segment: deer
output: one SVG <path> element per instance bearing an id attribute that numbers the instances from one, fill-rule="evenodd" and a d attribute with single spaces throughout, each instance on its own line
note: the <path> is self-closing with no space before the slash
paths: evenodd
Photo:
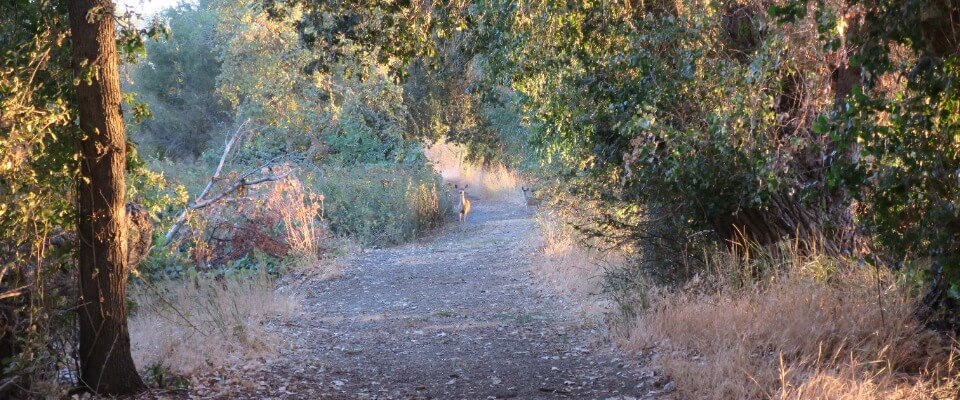
<path id="1" fill-rule="evenodd" d="M 534 189 L 526 187 L 521 186 L 527 206 L 530 207 L 538 207 L 541 203 L 541 198 L 536 194 Z"/>
<path id="2" fill-rule="evenodd" d="M 462 188 L 455 184 L 454 188 L 460 190 L 460 201 L 458 206 L 459 220 L 461 223 L 465 223 L 469 214 L 471 211 L 471 202 L 467 199 L 465 195 L 465 191 L 469 185 L 464 185 Z"/>

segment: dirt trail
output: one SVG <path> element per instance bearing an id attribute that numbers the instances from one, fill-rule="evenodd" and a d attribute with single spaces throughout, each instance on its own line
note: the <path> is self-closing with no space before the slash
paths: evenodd
<path id="1" fill-rule="evenodd" d="M 537 229 L 524 205 L 475 200 L 470 221 L 462 229 L 454 223 L 424 242 L 394 248 L 367 250 L 357 257 L 341 278 L 328 281 L 311 280 L 289 288 L 301 294 L 300 314 L 278 322 L 273 329 L 286 341 L 278 358 L 247 374 L 247 388 L 219 395 L 232 398 L 351 399 L 460 399 L 521 398 L 632 399 L 653 396 L 635 365 L 631 367 L 604 346 L 591 345 L 597 336 L 560 298 L 543 289 L 532 277 L 529 264 L 535 249 L 531 239 Z"/>

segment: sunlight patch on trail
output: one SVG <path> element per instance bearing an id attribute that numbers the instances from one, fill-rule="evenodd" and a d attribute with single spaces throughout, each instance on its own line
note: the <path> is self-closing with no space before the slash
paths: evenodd
<path id="1" fill-rule="evenodd" d="M 521 205 L 525 200 L 520 189 L 522 178 L 518 172 L 501 164 L 497 164 L 489 166 L 479 166 L 465 161 L 466 147 L 459 145 L 440 141 L 425 148 L 426 156 L 445 182 L 468 185 L 468 194 L 484 200 L 499 200 Z"/>

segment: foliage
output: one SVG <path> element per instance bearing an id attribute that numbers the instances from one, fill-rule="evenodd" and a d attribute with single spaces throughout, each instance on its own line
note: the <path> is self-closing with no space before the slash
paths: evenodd
<path id="1" fill-rule="evenodd" d="M 493 81 L 508 81 L 519 92 L 526 115 L 535 121 L 535 144 L 546 162 L 581 195 L 610 202 L 612 211 L 598 221 L 596 235 L 614 235 L 620 227 L 633 231 L 626 240 L 649 240 L 652 228 L 642 220 L 632 222 L 617 217 L 638 203 L 679 228 L 681 237 L 706 228 L 728 241 L 740 234 L 765 244 L 789 234 L 828 238 L 825 245 L 845 255 L 858 248 L 852 225 L 850 202 L 857 199 L 856 224 L 895 258 L 939 252 L 954 253 L 953 222 L 956 213 L 954 180 L 956 115 L 956 35 L 951 29 L 957 7 L 940 1 L 919 2 L 914 8 L 895 1 L 836 2 L 832 1 L 776 3 L 768 9 L 760 2 L 720 1 L 626 4 L 527 1 L 520 4 L 488 2 L 476 27 L 487 41 L 506 45 L 489 47 L 487 58 Z M 791 19 L 792 24 L 775 24 L 776 19 Z"/>
<path id="2" fill-rule="evenodd" d="M 213 140 L 229 120 L 231 107 L 215 90 L 221 67 L 214 29 L 219 18 L 211 0 L 207 0 L 196 3 L 182 3 L 174 8 L 167 9 L 162 15 L 162 20 L 169 25 L 170 33 L 165 39 L 146 41 L 146 57 L 133 66 L 131 73 L 132 83 L 130 89 L 138 94 L 138 99 L 146 104 L 152 116 L 131 127 L 137 141 L 149 155 L 161 158 L 170 157 L 178 160 L 198 157 L 205 150 L 211 146 Z"/>
<path id="3" fill-rule="evenodd" d="M 320 55 L 300 41 L 294 22 L 303 16 L 301 9 L 295 6 L 272 18 L 259 1 L 220 1 L 216 3 L 222 15 L 218 24 L 218 41 L 223 50 L 223 72 L 219 78 L 219 90 L 237 109 L 237 121 L 251 121 L 256 133 L 253 144 L 246 149 L 255 153 L 245 156 L 256 158 L 287 152 L 298 152 L 311 161 L 329 160 L 347 164 L 389 162 L 410 163 L 423 162 L 418 153 L 419 146 L 405 130 L 406 110 L 399 87 L 390 77 L 386 66 L 366 63 L 356 58 L 345 58 L 318 70 L 309 68 L 309 64 Z"/>
<path id="4" fill-rule="evenodd" d="M 860 222 L 887 256 L 896 260 L 932 257 L 943 267 L 954 287 L 960 283 L 960 169 L 960 87 L 960 37 L 956 30 L 960 25 L 960 7 L 955 3 L 934 0 L 908 3 L 879 0 L 854 2 L 849 11 L 854 17 L 847 16 L 842 21 L 850 25 L 843 39 L 852 44 L 851 65 L 862 70 L 861 85 L 842 103 L 843 107 L 822 115 L 820 129 L 838 138 L 841 147 L 849 148 L 856 156 L 846 159 L 833 169 L 837 185 L 848 187 L 864 209 Z M 843 11 L 817 7 L 815 12 L 824 13 Z"/>
<path id="5" fill-rule="evenodd" d="M 222 62 L 222 72 L 217 78 L 217 90 L 236 110 L 234 117 L 236 123 L 249 120 L 255 134 L 252 139 L 252 145 L 245 147 L 250 153 L 246 158 L 266 158 L 284 151 L 301 152 L 311 154 L 320 150 L 317 135 L 331 121 L 319 76 L 303 73 L 303 68 L 309 61 L 310 52 L 300 44 L 297 35 L 289 21 L 270 19 L 257 0 L 240 1 L 218 1 L 214 3 L 220 17 L 216 21 L 216 43 Z"/>
<path id="6" fill-rule="evenodd" d="M 404 165 L 422 165 L 425 160 L 422 153 L 422 146 L 412 135 L 407 132 L 404 120 L 407 112 L 402 96 L 402 88 L 391 81 L 383 68 L 375 68 L 370 71 L 367 79 L 362 82 L 343 82 L 338 91 L 338 99 L 333 102 L 333 118 L 338 122 L 323 135 L 324 142 L 329 146 L 330 160 L 343 164 L 382 163 L 394 163 Z"/>
<path id="7" fill-rule="evenodd" d="M 415 169 L 407 167 L 398 168 L 387 165 L 360 165 L 352 167 L 330 167 L 316 170 L 304 177 L 307 182 L 325 197 L 325 214 L 333 233 L 352 237 L 365 244 L 391 245 L 414 239 L 438 227 L 452 212 L 451 200 L 438 176 L 427 168 Z"/>
<path id="8" fill-rule="evenodd" d="M 77 116 L 70 97 L 72 87 L 65 13 L 56 3 L 44 1 L 13 1 L 0 4 L 0 73 L 0 299 L 0 376 L 6 382 L 17 383 L 0 389 L 0 397 L 14 396 L 18 387 L 29 386 L 31 381 L 47 379 L 57 373 L 57 369 L 69 365 L 65 353 L 58 351 L 68 349 L 75 343 L 69 330 L 71 302 L 70 290 L 76 283 L 69 280 L 70 246 L 55 246 L 57 235 L 73 224 L 74 216 L 70 193 L 76 168 L 72 142 L 76 132 L 74 121 Z"/>
<path id="9" fill-rule="evenodd" d="M 135 149 L 131 149 L 128 153 L 127 175 L 126 180 L 128 201 L 136 203 L 146 208 L 148 212 L 158 220 L 154 230 L 155 234 L 159 235 L 167 230 L 172 222 L 171 216 L 187 204 L 188 196 L 187 189 L 184 185 L 169 181 L 163 172 L 151 168 L 137 153 Z"/>
<path id="10" fill-rule="evenodd" d="M 526 117 L 534 121 L 534 143 L 547 167 L 569 184 L 577 195 L 606 202 L 609 210 L 587 229 L 596 235 L 634 242 L 652 242 L 664 237 L 663 226 L 674 227 L 681 249 L 692 233 L 710 230 L 714 239 L 733 240 L 741 236 L 770 243 L 792 234 L 829 236 L 844 246 L 848 237 L 843 194 L 826 187 L 823 171 L 829 160 L 818 156 L 832 147 L 829 137 L 812 131 L 813 112 L 830 104 L 809 94 L 831 90 L 829 77 L 819 76 L 831 55 L 805 44 L 811 39 L 802 29 L 773 31 L 758 2 L 715 1 L 644 4 L 580 3 L 532 1 L 521 4 L 488 3 L 479 29 L 496 29 L 491 40 L 507 45 L 491 48 L 488 58 L 493 81 L 509 81 L 517 91 Z M 632 218 L 638 208 L 657 211 L 646 218 Z"/>
<path id="11" fill-rule="evenodd" d="M 483 8 L 482 3 L 466 2 L 387 2 L 365 1 L 349 3 L 328 1 L 268 0 L 266 8 L 274 18 L 293 20 L 303 43 L 311 52 L 311 60 L 306 72 L 365 82 L 369 79 L 402 80 L 403 103 L 409 112 L 399 113 L 395 121 L 402 122 L 407 136 L 433 142 L 443 138 L 451 142 L 469 145 L 468 160 L 488 164 L 496 162 L 514 164 L 525 139 L 526 130 L 517 130 L 516 121 L 518 114 L 513 107 L 501 107 L 509 102 L 510 90 L 502 85 L 480 85 L 484 74 L 483 67 L 484 32 L 472 28 Z M 507 93 L 495 93 L 496 89 Z"/>
<path id="12" fill-rule="evenodd" d="M 345 61 L 359 63 L 359 69 L 347 69 L 347 77 L 365 78 L 369 66 L 388 66 L 394 74 L 401 74 L 406 64 L 422 50 L 422 46 L 430 44 L 429 36 L 435 10 L 429 2 L 389 2 L 369 1 L 347 2 L 335 1 L 265 0 L 270 16 L 285 18 L 293 15 L 297 21 L 297 30 L 304 44 L 315 51 L 315 56 L 308 69 L 325 71 Z M 303 14 L 295 15 L 300 5 L 306 9 Z"/>

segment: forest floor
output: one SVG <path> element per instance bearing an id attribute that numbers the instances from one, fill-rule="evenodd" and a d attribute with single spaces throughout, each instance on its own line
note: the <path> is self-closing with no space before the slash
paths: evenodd
<path id="1" fill-rule="evenodd" d="M 530 270 L 536 249 L 537 227 L 525 205 L 475 200 L 473 214 L 464 227 L 455 222 L 421 242 L 392 248 L 363 250 L 351 260 L 340 278 L 329 280 L 308 277 L 288 283 L 279 289 L 298 292 L 300 307 L 294 315 L 269 322 L 268 330 L 278 334 L 277 354 L 256 363 L 208 376 L 186 390 L 154 395 L 192 398 L 363 399 L 494 399 L 509 398 L 640 399 L 661 397 L 651 377 L 633 360 L 625 359 L 604 340 L 602 325 L 581 318 L 564 296 L 545 287 Z"/>

